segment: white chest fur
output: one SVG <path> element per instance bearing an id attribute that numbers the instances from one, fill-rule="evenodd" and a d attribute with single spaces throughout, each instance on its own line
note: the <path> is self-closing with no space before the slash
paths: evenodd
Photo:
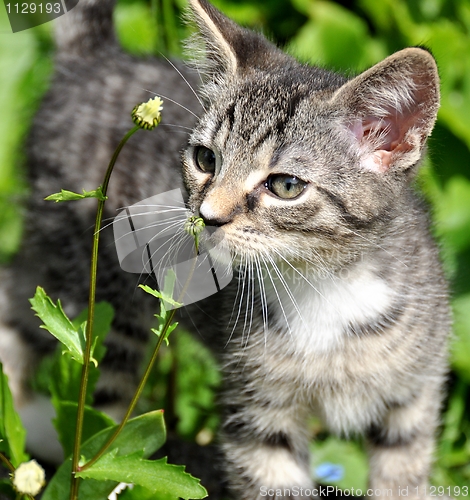
<path id="1" fill-rule="evenodd" d="M 265 280 L 265 290 L 268 304 L 275 311 L 274 316 L 276 325 L 269 325 L 283 329 L 287 327 L 297 352 L 322 354 L 326 353 L 339 346 L 344 339 L 350 325 L 362 325 L 372 321 L 389 309 L 393 301 L 394 293 L 383 279 L 376 276 L 368 266 L 363 264 L 340 277 L 332 276 L 322 279 L 311 280 L 303 277 L 296 271 L 286 272 L 281 278 Z"/>

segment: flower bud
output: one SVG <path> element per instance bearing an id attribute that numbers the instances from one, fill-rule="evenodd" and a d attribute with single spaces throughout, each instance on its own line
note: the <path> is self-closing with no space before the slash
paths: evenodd
<path id="1" fill-rule="evenodd" d="M 38 494 L 45 484 L 45 470 L 38 464 L 36 460 L 31 460 L 31 461 L 20 464 L 13 475 L 12 480 L 14 488 L 21 494 L 28 494 L 34 496 Z"/>
<path id="2" fill-rule="evenodd" d="M 163 108 L 163 102 L 161 98 L 157 96 L 157 97 L 149 99 L 146 103 L 142 103 L 136 106 L 131 113 L 134 123 L 143 129 L 150 130 L 156 127 L 160 123 L 161 119 L 161 111 Z"/>

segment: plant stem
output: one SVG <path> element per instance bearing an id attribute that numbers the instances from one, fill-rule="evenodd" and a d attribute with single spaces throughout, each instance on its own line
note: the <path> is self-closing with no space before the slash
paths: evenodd
<path id="1" fill-rule="evenodd" d="M 75 477 L 75 473 L 79 470 L 80 449 L 82 437 L 85 405 L 90 367 L 91 352 L 96 292 L 97 272 L 99 240 L 102 218 L 106 199 L 98 200 L 98 205 L 94 229 L 92 254 L 90 272 L 90 281 L 88 311 L 88 315 L 86 329 L 86 346 L 82 371 L 77 413 L 76 430 L 72 460 L 72 477 L 70 497 L 71 500 L 78 500 L 79 478 Z M 123 147 L 127 141 L 140 127 L 135 126 L 123 137 L 115 151 L 106 172 L 102 187 L 102 192 L 105 197 L 112 172 L 118 156 Z"/>
<path id="2" fill-rule="evenodd" d="M 79 467 L 80 472 L 86 470 L 99 460 L 114 442 L 126 424 L 134 410 L 140 396 L 151 373 L 154 364 L 157 358 L 159 350 L 165 338 L 168 329 L 173 319 L 177 309 L 173 309 L 170 313 L 166 321 L 165 325 L 159 338 L 153 353 L 142 378 L 134 395 L 123 419 L 120 424 L 108 440 L 94 457 L 81 467 Z"/>
<path id="3" fill-rule="evenodd" d="M 154 364 L 157 358 L 160 348 L 166 336 L 167 331 L 171 324 L 176 313 L 176 309 L 173 309 L 168 315 L 151 358 L 147 366 L 143 376 L 140 382 L 123 419 L 120 424 L 96 455 L 85 464 L 77 469 L 80 471 L 86 470 L 98 461 L 114 442 L 126 424 L 134 410 L 137 403 L 141 395 L 152 370 Z M 197 259 L 193 259 L 193 263 L 184 286 L 177 301 L 179 303 L 185 295 L 195 270 L 197 263 Z M 197 258 L 198 250 L 198 244 L 196 239 L 195 241 L 196 255 Z"/>
<path id="4" fill-rule="evenodd" d="M 0 452 L 0 459 L 6 466 L 10 471 L 10 472 L 14 473 L 15 472 L 15 468 L 13 465 L 4 454 Z"/>

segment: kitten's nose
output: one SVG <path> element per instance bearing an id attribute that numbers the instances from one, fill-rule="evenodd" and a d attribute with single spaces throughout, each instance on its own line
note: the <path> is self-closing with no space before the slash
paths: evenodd
<path id="1" fill-rule="evenodd" d="M 206 226 L 214 226 L 219 227 L 231 221 L 232 217 L 232 213 L 228 216 L 224 215 L 223 213 L 219 213 L 212 209 L 212 206 L 206 201 L 204 201 L 199 209 L 199 213 L 200 217 L 205 221 Z"/>

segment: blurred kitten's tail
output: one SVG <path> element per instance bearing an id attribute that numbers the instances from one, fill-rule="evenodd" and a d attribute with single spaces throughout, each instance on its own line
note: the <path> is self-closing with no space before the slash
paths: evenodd
<path id="1" fill-rule="evenodd" d="M 59 55 L 64 54 L 71 56 L 88 57 L 97 55 L 104 52 L 109 51 L 110 47 L 118 48 L 118 44 L 115 33 L 113 22 L 113 9 L 117 0 L 79 0 L 77 5 L 56 20 L 56 42 Z"/>

